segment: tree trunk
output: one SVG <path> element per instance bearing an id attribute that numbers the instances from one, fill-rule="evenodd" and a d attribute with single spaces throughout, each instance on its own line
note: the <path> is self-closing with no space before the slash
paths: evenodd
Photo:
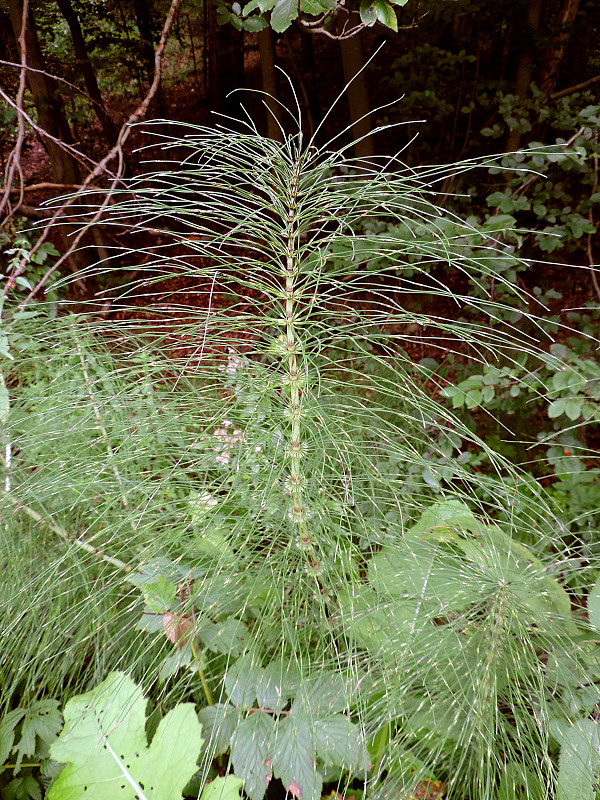
<path id="1" fill-rule="evenodd" d="M 281 127 L 282 119 L 282 110 L 279 100 L 279 95 L 277 83 L 277 75 L 275 65 L 275 39 L 273 29 L 269 26 L 258 32 L 257 36 L 259 48 L 262 83 L 262 89 L 266 96 L 263 96 L 263 100 L 266 105 L 267 129 L 267 136 L 277 141 L 284 141 Z"/>
<path id="2" fill-rule="evenodd" d="M 555 87 L 558 73 L 570 35 L 570 28 L 576 17 L 581 0 L 564 0 L 556 21 L 557 34 L 553 45 L 546 53 L 540 76 L 540 89 L 547 93 L 551 93 Z"/>
<path id="3" fill-rule="evenodd" d="M 354 145 L 354 153 L 357 158 L 367 158 L 374 155 L 374 148 L 371 134 L 372 128 L 371 111 L 366 82 L 365 72 L 360 70 L 365 66 L 360 34 L 356 34 L 350 38 L 340 40 L 340 45 L 344 78 L 346 85 L 346 93 L 348 100 Z"/>
<path id="4" fill-rule="evenodd" d="M 69 27 L 78 66 L 83 77 L 88 95 L 91 99 L 95 114 L 101 125 L 107 140 L 112 147 L 116 144 L 118 133 L 117 128 L 107 112 L 99 89 L 95 73 L 89 57 L 79 19 L 72 6 L 70 0 L 57 0 L 58 6 Z"/>
<path id="5" fill-rule="evenodd" d="M 40 126 L 52 136 L 66 143 L 73 142 L 71 131 L 65 115 L 60 96 L 56 89 L 56 84 L 40 72 L 27 71 L 27 80 L 37 112 Z M 50 159 L 54 183 L 75 184 L 81 182 L 77 163 L 72 156 L 49 138 L 43 136 L 43 143 Z M 39 43 L 34 25 L 33 14 L 29 11 L 25 40 L 28 67 L 46 72 L 46 64 Z M 10 0 L 9 6 L 11 21 L 15 37 L 18 43 L 21 32 L 23 9 L 23 0 Z"/>
<path id="6" fill-rule="evenodd" d="M 542 12 L 543 0 L 529 0 L 527 11 L 527 20 L 521 31 L 521 43 L 519 57 L 517 65 L 515 84 L 515 95 L 520 98 L 526 97 L 531 83 L 535 51 L 534 44 L 534 36 L 539 27 Z M 516 150 L 520 147 L 521 133 L 517 130 L 508 132 L 505 148 L 508 152 Z"/>
<path id="7" fill-rule="evenodd" d="M 211 3 L 208 10 L 209 21 L 207 42 L 208 50 L 208 78 L 209 106 L 211 110 L 220 112 L 234 119 L 243 119 L 241 108 L 239 92 L 231 96 L 231 92 L 244 86 L 244 48 L 243 31 L 239 31 L 229 24 L 220 27 L 217 22 L 217 7 Z"/>

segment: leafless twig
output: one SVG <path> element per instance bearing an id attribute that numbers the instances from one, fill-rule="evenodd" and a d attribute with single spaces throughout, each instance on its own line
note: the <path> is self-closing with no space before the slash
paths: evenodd
<path id="1" fill-rule="evenodd" d="M 63 216 L 66 209 L 79 199 L 82 195 L 105 170 L 108 164 L 117 158 L 117 170 L 103 201 L 94 215 L 74 238 L 66 252 L 50 267 L 20 305 L 21 311 L 25 308 L 54 272 L 58 270 L 76 248 L 84 235 L 101 217 L 123 175 L 124 159 L 123 147 L 131 132 L 132 127 L 144 118 L 149 106 L 157 92 L 160 84 L 164 51 L 181 0 L 173 0 L 164 24 L 160 40 L 155 53 L 155 70 L 152 84 L 143 100 L 120 129 L 116 143 L 83 182 L 79 191 L 65 201 L 54 213 L 52 218 L 29 253 L 27 259 L 23 258 L 5 285 L 2 296 L 14 286 L 15 279 L 25 270 L 28 262 L 46 239 L 50 229 L 59 217 Z"/>
<path id="2" fill-rule="evenodd" d="M 19 85 L 16 102 L 18 131 L 16 143 L 9 156 L 6 170 L 4 191 L 0 205 L 0 217 L 8 206 L 9 211 L 4 221 L 0 223 L 0 227 L 4 226 L 13 215 L 23 200 L 23 177 L 20 162 L 23 144 L 25 139 L 25 123 L 23 107 L 26 87 L 26 68 L 27 58 L 26 35 L 29 7 L 29 0 L 24 0 L 23 5 L 21 28 L 19 43 L 21 58 Z M 17 172 L 19 176 L 19 200 L 16 207 L 10 207 L 10 194 Z"/>

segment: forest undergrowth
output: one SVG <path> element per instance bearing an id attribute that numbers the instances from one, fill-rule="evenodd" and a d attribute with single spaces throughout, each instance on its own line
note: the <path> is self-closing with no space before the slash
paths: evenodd
<path id="1" fill-rule="evenodd" d="M 597 545 L 598 477 L 587 437 L 600 420 L 596 307 L 571 311 L 573 318 L 547 318 L 548 290 L 528 292 L 517 275 L 526 265 L 508 212 L 476 224 L 436 205 L 438 186 L 449 175 L 497 165 L 498 158 L 415 170 L 390 157 L 357 162 L 333 142 L 319 148 L 299 134 L 279 143 L 257 134 L 191 126 L 185 135 L 162 141 L 161 169 L 130 181 L 103 223 L 137 243 L 80 274 L 56 278 L 44 301 L 20 305 L 26 275 L 2 305 L 0 411 L 3 460 L 0 600 L 4 621 L 1 666 L 0 785 L 6 798 L 239 798 L 295 798 L 509 800 L 594 800 L 600 769 L 598 738 L 600 603 Z M 89 307 L 64 301 L 73 280 L 104 286 Z M 531 425 L 542 415 L 546 431 Z"/>

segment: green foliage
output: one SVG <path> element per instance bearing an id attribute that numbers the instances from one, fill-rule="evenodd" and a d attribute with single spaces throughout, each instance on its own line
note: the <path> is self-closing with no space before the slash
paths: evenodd
<path id="1" fill-rule="evenodd" d="M 196 714 L 181 700 L 194 698 L 206 740 L 193 786 L 200 791 L 216 758 L 228 757 L 233 781 L 207 789 L 261 800 L 272 778 L 299 800 L 319 800 L 323 792 L 358 785 L 374 799 L 415 794 L 437 785 L 450 799 L 489 800 L 557 785 L 558 775 L 580 750 L 568 727 L 593 722 L 598 676 L 594 599 L 589 622 L 571 594 L 572 556 L 542 490 L 435 397 L 442 384 L 432 360 L 417 365 L 408 353 L 418 323 L 432 347 L 464 353 L 464 360 L 512 365 L 458 391 L 503 391 L 520 356 L 530 373 L 548 380 L 548 403 L 576 390 L 572 381 L 554 384 L 554 373 L 583 374 L 586 353 L 551 354 L 528 331 L 545 331 L 535 314 L 524 306 L 518 326 L 502 313 L 513 306 L 470 288 L 494 280 L 516 302 L 523 292 L 493 260 L 508 257 L 516 272 L 523 266 L 516 251 L 504 255 L 513 217 L 499 215 L 480 226 L 434 206 L 428 181 L 440 178 L 440 169 L 415 171 L 388 160 L 358 167 L 341 153 L 292 137 L 282 144 L 248 133 L 198 127 L 162 145 L 178 166 L 134 181 L 111 208 L 110 224 L 149 233 L 142 265 L 137 251 L 131 281 L 114 290 L 113 319 L 87 313 L 12 318 L 6 336 L 15 361 L 5 366 L 10 398 L 3 434 L 16 454 L 9 467 L 10 489 L 2 493 L 2 606 L 10 609 L 5 637 L 6 662 L 27 667 L 2 677 L 6 711 L 35 695 L 65 698 L 65 730 L 50 752 L 68 765 L 48 791 L 51 798 L 108 780 L 125 796 L 151 792 L 163 778 L 177 797 L 196 769 L 200 735 Z M 123 671 L 152 682 L 152 700 L 171 709 L 147 745 L 143 693 Z M 597 562 L 590 552 L 580 595 L 596 580 Z M 591 400 L 595 378 L 586 372 L 576 391 Z M 463 455 L 475 452 L 497 476 L 481 473 Z M 448 279 L 455 270 L 468 277 L 464 294 Z M 114 267 L 111 261 L 89 271 L 102 276 Z"/>
<path id="2" fill-rule="evenodd" d="M 0 774 L 4 773 L 0 779 L 3 797 L 19 800 L 38 799 L 43 795 L 40 780 L 34 771 L 47 778 L 51 777 L 55 771 L 49 756 L 49 750 L 62 726 L 62 717 L 58 709 L 58 702 L 52 699 L 42 699 L 34 702 L 26 708 L 17 708 L 5 715 L 0 722 Z"/>
<path id="3" fill-rule="evenodd" d="M 67 765 L 52 784 L 47 794 L 48 800 L 75 800 L 79 798 L 105 798 L 108 792 L 114 798 L 158 798 L 165 800 L 180 798 L 183 788 L 196 770 L 196 761 L 202 742 L 198 721 L 192 704 L 180 704 L 160 721 L 151 743 L 147 744 L 144 710 L 146 703 L 141 690 L 124 673 L 111 673 L 104 682 L 88 693 L 72 698 L 64 708 L 65 725 L 60 736 L 49 749 L 54 759 Z"/>

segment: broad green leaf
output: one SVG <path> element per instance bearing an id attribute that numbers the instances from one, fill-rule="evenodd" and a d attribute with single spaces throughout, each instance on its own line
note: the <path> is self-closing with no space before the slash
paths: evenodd
<path id="1" fill-rule="evenodd" d="M 598 723 L 590 719 L 580 719 L 571 727 L 562 731 L 557 782 L 557 800 L 594 800 L 596 795 L 594 787 L 597 782 L 597 774 L 600 764 Z"/>
<path id="2" fill-rule="evenodd" d="M 428 535 L 434 534 L 437 539 L 443 540 L 447 538 L 455 539 L 455 532 L 479 534 L 485 532 L 486 526 L 476 518 L 466 504 L 459 500 L 453 499 L 431 506 L 425 510 L 416 524 L 411 527 L 407 533 L 416 533 Z"/>
<path id="3" fill-rule="evenodd" d="M 9 784 L 4 788 L 2 796 L 3 800 L 42 800 L 41 788 L 37 780 L 33 776 L 29 775 L 11 780 Z"/>
<path id="4" fill-rule="evenodd" d="M 559 398 L 553 401 L 549 406 L 547 411 L 549 419 L 554 419 L 560 416 L 565 412 L 566 400 L 563 398 Z"/>
<path id="5" fill-rule="evenodd" d="M 298 5 L 297 0 L 278 0 L 272 11 L 270 20 L 272 29 L 276 32 L 280 33 L 286 30 L 298 16 Z"/>
<path id="6" fill-rule="evenodd" d="M 10 352 L 10 348 L 7 336 L 3 334 L 0 334 L 0 354 L 6 357 L 11 360 L 14 360 L 14 358 Z"/>
<path id="7" fill-rule="evenodd" d="M 243 28 L 251 32 L 256 32 L 262 30 L 268 26 L 268 22 L 262 17 L 258 16 L 251 16 L 243 21 Z"/>
<path id="8" fill-rule="evenodd" d="M 200 800 L 239 800 L 240 796 L 240 792 L 243 782 L 239 779 L 232 775 L 228 775 L 224 777 L 216 777 L 205 785 Z"/>
<path id="9" fill-rule="evenodd" d="M 242 14 L 246 16 L 255 11 L 258 10 L 263 13 L 272 9 L 276 5 L 276 0 L 250 0 L 250 2 L 245 5 L 242 10 Z"/>
<path id="10" fill-rule="evenodd" d="M 419 613 L 419 602 L 414 600 L 396 600 L 382 601 L 380 596 L 368 586 L 363 586 L 345 596 L 339 595 L 340 608 L 345 629 L 357 645 L 375 653 L 396 653 L 407 647 L 412 638 Z M 343 707 L 335 710 L 341 711 Z"/>
<path id="11" fill-rule="evenodd" d="M 93 691 L 71 698 L 64 710 L 65 724 L 59 737 L 50 748 L 52 758 L 67 765 L 49 789 L 46 800 L 133 800 L 136 796 L 141 800 L 181 800 L 182 789 L 197 770 L 196 762 L 202 742 L 201 727 L 192 704 L 181 704 L 167 714 L 160 722 L 151 744 L 147 745 L 145 726 L 146 701 L 140 688 L 124 673 L 114 672 Z"/>
<path id="12" fill-rule="evenodd" d="M 498 791 L 497 800 L 543 800 L 546 794 L 540 782 L 539 778 L 526 767 L 520 764 L 513 763 L 509 763 L 504 767 Z"/>
<path id="13" fill-rule="evenodd" d="M 265 712 L 256 712 L 251 714 L 239 724 L 232 738 L 232 759 L 235 776 L 243 780 L 245 793 L 249 795 L 252 800 L 262 800 L 272 776 L 271 760 L 272 748 L 274 744 L 275 722 L 272 716 Z"/>
<path id="14" fill-rule="evenodd" d="M 442 560 L 436 556 L 435 543 L 423 541 L 419 538 L 406 534 L 401 544 L 396 548 L 385 549 L 370 561 L 368 571 L 368 580 L 379 595 L 387 595 L 403 599 L 402 605 L 416 612 L 417 606 L 413 601 L 421 599 L 426 602 L 435 604 L 436 608 L 429 607 L 431 611 L 447 610 L 460 611 L 470 603 L 478 601 L 485 592 L 475 575 L 471 580 L 468 574 L 461 567 L 457 557 Z"/>
<path id="15" fill-rule="evenodd" d="M 378 18 L 376 10 L 373 4 L 372 0 L 362 0 L 360 7 L 360 14 L 361 20 L 364 24 L 368 26 L 372 26 L 376 23 Z"/>
<path id="16" fill-rule="evenodd" d="M 313 724 L 312 719 L 303 714 L 292 712 L 277 724 L 276 745 L 272 760 L 273 774 L 281 780 L 287 793 L 297 800 L 320 800 L 322 787 L 322 777 L 317 771 L 315 765 L 315 750 L 312 733 Z"/>
<path id="17" fill-rule="evenodd" d="M 397 18 L 394 10 L 386 0 L 373 0 L 373 4 L 378 20 L 387 27 L 395 31 L 398 30 Z"/>
<path id="18" fill-rule="evenodd" d="M 582 407 L 584 402 L 584 398 L 576 398 L 566 400 L 565 405 L 565 414 L 569 420 L 574 421 L 578 419 L 581 415 Z"/>
<path id="19" fill-rule="evenodd" d="M 336 715 L 329 718 L 316 720 L 314 724 L 314 737 L 317 754 L 322 759 L 326 766 L 338 766 L 355 772 L 366 766 L 367 759 L 364 743 L 359 728 L 344 715 Z"/>

